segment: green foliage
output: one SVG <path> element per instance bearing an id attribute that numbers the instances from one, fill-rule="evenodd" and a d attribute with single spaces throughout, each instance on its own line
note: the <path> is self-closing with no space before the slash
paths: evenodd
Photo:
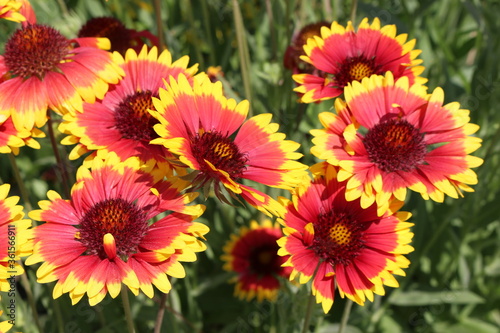
<path id="1" fill-rule="evenodd" d="M 475 191 L 458 200 L 448 199 L 442 204 L 424 201 L 413 193 L 402 210 L 413 212 L 415 251 L 407 257 L 412 261 L 406 277 L 399 278 L 400 289 L 386 288 L 387 295 L 361 307 L 354 305 L 346 332 L 497 332 L 500 325 L 500 258 L 500 172 L 500 111 L 499 19 L 500 5 L 499 1 L 459 0 L 433 1 L 372 0 L 359 2 L 356 19 L 379 17 L 383 24 L 395 23 L 399 32 L 417 40 L 416 48 L 421 49 L 430 91 L 439 86 L 444 89 L 446 102 L 459 101 L 463 108 L 470 109 L 472 122 L 482 126 L 477 135 L 484 140 L 476 155 L 484 158 L 484 164 L 476 169 L 480 183 L 474 187 Z M 294 31 L 311 22 L 334 19 L 345 25 L 349 18 L 350 3 L 341 1 L 299 1 L 295 0 L 257 1 L 240 1 L 243 32 L 234 26 L 232 2 L 219 0 L 200 0 L 180 1 L 161 1 L 161 29 L 166 44 L 176 59 L 186 54 L 190 56 L 190 64 L 199 63 L 202 71 L 213 65 L 223 67 L 226 94 L 243 100 L 249 90 L 254 114 L 270 112 L 288 138 L 301 143 L 302 162 L 310 165 L 316 161 L 308 152 L 311 145 L 309 130 L 321 127 L 316 114 L 331 109 L 331 102 L 309 105 L 298 104 L 291 73 L 282 67 L 282 57 Z M 220 257 L 224 243 L 235 230 L 259 215 L 255 210 L 222 205 L 210 199 L 206 202 L 207 210 L 200 220 L 210 225 L 211 231 L 207 236 L 208 251 L 200 254 L 198 262 L 186 263 L 187 278 L 172 281 L 173 287 L 167 299 L 167 309 L 162 328 L 162 332 L 285 332 L 300 331 L 309 292 L 305 287 L 287 286 L 275 304 L 240 301 L 233 297 L 233 286 L 227 283 L 231 275 L 223 271 Z M 36 283 L 35 266 L 27 269 L 43 332 L 123 332 L 126 328 L 120 300 L 107 297 L 98 306 L 90 307 L 85 300 L 72 307 L 66 294 L 56 300 L 52 299 L 53 284 L 41 285 Z M 32 0 L 39 21 L 53 26 L 70 38 L 88 18 L 106 15 L 116 16 L 131 28 L 146 29 L 158 34 L 153 3 L 134 0 L 71 0 L 62 8 L 57 1 Z M 22 149 L 17 161 L 34 208 L 50 188 L 62 192 L 49 140 L 41 139 L 41 150 Z M 152 301 L 143 295 L 132 297 L 132 312 L 138 332 L 152 332 L 161 296 L 157 291 Z M 333 332 L 337 329 L 345 301 L 338 296 L 328 316 L 317 305 L 310 326 L 318 332 Z M 37 332 L 24 291 L 20 285 L 16 331 Z M 238 33 L 248 48 L 249 70 L 243 75 L 238 48 Z M 7 157 L 0 155 L 2 181 L 15 184 Z M 11 22 L 0 22 L 0 50 L 13 29 Z M 74 172 L 81 161 L 66 162 Z M 19 190 L 13 185 L 13 195 Z"/>

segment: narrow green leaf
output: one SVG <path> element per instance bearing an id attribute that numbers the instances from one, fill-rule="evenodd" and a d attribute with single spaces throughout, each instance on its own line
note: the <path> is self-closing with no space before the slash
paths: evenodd
<path id="1" fill-rule="evenodd" d="M 461 291 L 453 291 L 450 290 L 446 291 L 439 291 L 435 292 L 429 291 L 412 291 L 399 293 L 390 300 L 391 304 L 402 306 L 415 306 L 439 304 L 475 304 L 484 303 L 484 299 L 472 292 L 467 290 Z"/>

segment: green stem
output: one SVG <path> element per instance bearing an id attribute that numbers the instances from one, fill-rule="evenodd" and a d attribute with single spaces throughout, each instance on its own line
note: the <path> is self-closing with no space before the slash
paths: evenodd
<path id="1" fill-rule="evenodd" d="M 57 168 L 60 172 L 62 180 L 63 188 L 66 198 L 70 198 L 70 192 L 69 187 L 68 176 L 66 168 L 66 164 L 62 160 L 59 151 L 53 128 L 53 123 L 52 118 L 49 114 L 47 125 L 51 144 L 54 153 L 55 159 L 56 157 Z"/>
<path id="2" fill-rule="evenodd" d="M 127 287 L 124 285 L 122 285 L 121 294 L 122 302 L 124 310 L 125 317 L 127 325 L 128 332 L 131 333 L 135 333 L 134 325 L 131 312 L 130 306 L 130 302 L 129 300 Z"/>
<path id="3" fill-rule="evenodd" d="M 324 16 L 325 20 L 330 21 L 332 21 L 332 10 L 331 1 L 329 0 L 323 0 L 323 6 Z"/>
<path id="4" fill-rule="evenodd" d="M 315 296 L 311 293 L 308 299 L 308 300 L 304 322 L 302 330 L 302 333 L 305 333 L 309 331 L 309 324 L 311 319 L 315 301 Z"/>
<path id="5" fill-rule="evenodd" d="M 106 327 L 106 321 L 105 317 L 103 313 L 102 307 L 101 305 L 97 305 L 93 308 L 95 308 L 95 312 L 97 313 L 101 327 L 102 328 Z"/>
<path id="6" fill-rule="evenodd" d="M 161 15 L 161 0 L 154 0 L 153 4 L 155 9 L 155 18 L 157 30 L 157 35 L 159 42 L 159 48 L 160 52 L 166 49 L 168 47 L 167 46 L 164 40 L 163 33 L 163 27 Z"/>
<path id="7" fill-rule="evenodd" d="M 167 295 L 166 293 L 163 293 L 161 297 L 158 311 L 154 327 L 154 333 L 160 333 L 166 307 L 166 303 Z"/>
<path id="8" fill-rule="evenodd" d="M 238 2 L 237 0 L 233 0 L 233 13 L 236 33 L 239 55 L 243 82 L 246 98 L 250 103 L 250 107 L 248 115 L 250 118 L 252 115 L 252 97 L 250 79 L 250 74 L 249 57 L 248 48 L 246 43 L 244 27 L 243 20 Z"/>
<path id="9" fill-rule="evenodd" d="M 54 299 L 52 299 L 53 306 L 53 310 L 55 314 L 57 324 L 58 332 L 60 333 L 64 333 L 64 325 L 61 310 L 58 300 Z"/>
<path id="10" fill-rule="evenodd" d="M 351 310 L 353 303 L 351 300 L 347 299 L 342 316 L 340 324 L 338 333 L 344 333 L 345 330 L 347 326 L 347 324 Z"/>
<path id="11" fill-rule="evenodd" d="M 352 0 L 350 15 L 350 19 L 354 27 L 356 18 L 357 4 L 357 0 Z"/>
<path id="12" fill-rule="evenodd" d="M 190 35 L 191 43 L 194 49 L 194 53 L 196 54 L 197 61 L 202 69 L 206 69 L 205 68 L 204 60 L 200 48 L 198 44 L 200 43 L 195 20 L 194 21 L 193 8 L 191 0 L 184 0 L 182 3 L 186 5 L 185 12 L 186 18 L 190 25 Z"/>
<path id="13" fill-rule="evenodd" d="M 208 0 L 202 0 L 201 3 L 203 17 L 203 21 L 204 27 L 206 33 L 205 35 L 209 48 L 210 52 L 209 53 L 209 59 L 210 65 L 214 65 L 212 66 L 218 65 L 216 62 L 215 45 L 214 45 L 212 36 L 210 20 L 210 14 L 208 10 L 207 1 Z"/>
<path id="14" fill-rule="evenodd" d="M 314 307 L 315 296 L 313 295 L 312 290 L 311 291 L 311 292 L 310 296 L 308 300 L 304 322 L 302 333 L 304 333 L 308 332 L 308 327 L 312 316 L 312 312 Z M 320 266 L 321 262 L 318 262 L 318 263 L 315 269 L 311 278 L 311 289 L 312 289 L 312 283 L 313 283 L 318 270 Z"/>
<path id="15" fill-rule="evenodd" d="M 68 8 L 67 7 L 64 1 L 65 0 L 57 0 L 59 6 L 63 15 L 63 16 L 67 17 L 69 14 Z"/>
<path id="16" fill-rule="evenodd" d="M 274 26 L 274 19 L 273 15 L 272 4 L 270 0 L 266 0 L 265 2 L 266 6 L 266 10 L 268 17 L 269 21 L 269 25 L 271 42 L 271 59 L 272 61 L 276 60 L 277 56 L 277 45 L 276 34 Z"/>
<path id="17" fill-rule="evenodd" d="M 24 202 L 24 206 L 27 211 L 31 211 L 32 210 L 32 206 L 30 201 L 29 194 L 27 190 L 24 182 L 20 174 L 20 173 L 15 157 L 11 152 L 9 155 L 8 153 L 9 161 L 10 162 L 14 175 L 15 179 L 21 195 L 21 197 Z"/>
<path id="18" fill-rule="evenodd" d="M 25 290 L 29 305 L 31 309 L 32 313 L 33 319 L 38 330 L 41 333 L 43 332 L 39 319 L 38 314 L 38 312 L 36 308 L 36 304 L 34 300 L 32 289 L 27 276 L 27 272 L 25 271 L 20 277 L 21 284 Z"/>

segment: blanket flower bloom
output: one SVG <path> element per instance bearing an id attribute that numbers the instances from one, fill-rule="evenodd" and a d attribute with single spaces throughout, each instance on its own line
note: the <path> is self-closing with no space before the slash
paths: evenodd
<path id="1" fill-rule="evenodd" d="M 89 19 L 80 29 L 78 33 L 78 37 L 105 37 L 109 39 L 111 44 L 111 51 L 116 51 L 125 56 L 126 51 L 130 48 L 134 49 L 136 52 L 140 52 L 143 46 L 147 44 L 143 41 L 146 39 L 150 41 L 152 45 L 158 47 L 159 41 L 157 37 L 147 30 L 139 31 L 127 28 L 121 21 L 113 17 L 104 16 Z"/>
<path id="2" fill-rule="evenodd" d="M 30 130 L 35 126 L 39 128 L 43 126 L 47 120 L 47 109 L 51 109 L 61 114 L 78 111 L 82 111 L 83 101 L 90 103 L 95 102 L 96 98 L 102 99 L 110 83 L 116 83 L 124 71 L 112 61 L 111 54 L 94 46 L 109 48 L 109 39 L 86 38 L 68 39 L 55 29 L 49 26 L 34 23 L 25 26 L 15 31 L 6 43 L 4 56 L 0 56 L 0 114 L 11 115 L 16 129 L 24 128 Z"/>
<path id="3" fill-rule="evenodd" d="M 12 120 L 10 116 L 7 119 L 0 124 L 0 153 L 12 153 L 15 155 L 19 155 L 19 148 L 24 146 L 28 146 L 35 149 L 39 149 L 40 145 L 38 141 L 35 140 L 35 138 L 40 138 L 46 136 L 40 129 L 34 128 L 30 131 L 26 129 L 16 129 Z M 0 119 L 2 116 L 0 114 Z"/>
<path id="4" fill-rule="evenodd" d="M 329 27 L 331 23 L 324 21 L 310 24 L 303 27 L 293 36 L 290 44 L 286 50 L 283 59 L 283 63 L 284 67 L 290 70 L 295 74 L 306 73 L 310 74 L 323 75 L 323 72 L 318 71 L 315 67 L 301 59 L 300 57 L 306 55 L 304 51 L 304 45 L 306 45 L 309 38 L 313 38 L 315 36 L 321 36 L 321 27 Z"/>
<path id="5" fill-rule="evenodd" d="M 94 151 L 87 160 L 91 160 L 96 155 L 106 156 L 110 152 L 114 152 L 123 160 L 136 155 L 143 161 L 154 160 L 158 167 L 164 170 L 166 175 L 170 175 L 173 167 L 167 162 L 174 159 L 167 149 L 161 146 L 148 144 L 152 139 L 159 138 L 152 127 L 159 122 L 147 111 L 154 108 L 151 97 L 158 97 L 159 88 L 163 86 L 163 79 L 170 76 L 175 77 L 182 73 L 186 75 L 189 79 L 197 73 L 198 64 L 188 68 L 189 57 L 185 56 L 174 62 L 169 51 L 165 50 L 159 56 L 156 46 L 149 51 L 144 45 L 139 55 L 134 50 L 129 49 L 123 58 L 117 51 L 113 55 L 114 60 L 123 70 L 125 76 L 115 84 L 111 85 L 109 90 L 102 99 L 93 103 L 84 103 L 82 112 L 65 115 L 59 129 L 62 133 L 69 134 L 61 143 L 70 145 L 77 143 L 68 158 L 75 159 L 90 151 Z"/>
<path id="6" fill-rule="evenodd" d="M 194 188 L 203 188 L 207 194 L 212 184 L 216 195 L 221 201 L 227 201 L 222 190 L 226 190 L 230 196 L 240 195 L 249 204 L 267 214 L 279 214 L 283 207 L 268 195 L 241 183 L 240 179 L 248 179 L 268 186 L 285 189 L 292 189 L 306 173 L 306 166 L 294 160 L 300 158 L 302 154 L 295 152 L 299 144 L 289 140 L 284 140 L 285 135 L 277 132 L 279 125 L 270 122 L 272 114 L 261 114 L 246 120 L 249 104 L 246 100 L 239 103 L 232 99 L 228 99 L 223 95 L 221 82 L 212 83 L 207 76 L 195 77 L 192 85 L 184 75 L 180 74 L 177 80 L 170 78 L 165 89 L 160 89 L 159 98 L 154 98 L 153 103 L 157 111 L 151 112 L 161 123 L 153 126 L 160 137 L 150 143 L 165 145 L 185 165 L 194 171 L 190 174 Z"/>
<path id="7" fill-rule="evenodd" d="M 380 206 L 393 195 L 400 200 L 405 200 L 407 188 L 420 193 L 423 198 L 443 202 L 445 194 L 456 199 L 462 195 L 462 191 L 474 191 L 469 185 L 477 184 L 477 176 L 470 168 L 481 165 L 482 159 L 469 155 L 481 146 L 481 139 L 470 135 L 478 130 L 479 126 L 469 123 L 469 110 L 460 109 L 459 103 L 455 102 L 443 105 L 444 97 L 442 88 L 436 88 L 431 94 L 427 94 L 426 87 L 418 84 L 409 85 L 409 80 L 404 77 L 395 82 L 391 73 L 387 73 L 385 77 L 376 75 L 351 84 L 345 90 L 345 103 L 338 98 L 335 104 L 337 114 L 326 112 L 319 115 L 324 129 L 310 131 L 314 136 L 312 154 L 334 165 L 340 166 L 339 181 L 348 180 L 346 194 L 348 201 L 361 197 L 361 207 L 368 207 L 375 199 Z"/>
<path id="8" fill-rule="evenodd" d="M 171 288 L 168 276 L 182 278 L 186 275 L 180 261 L 196 261 L 196 252 L 205 250 L 206 246 L 198 239 L 208 232 L 208 226 L 192 221 L 201 215 L 204 207 L 200 205 L 186 205 L 196 197 L 195 193 L 179 194 L 187 184 L 178 179 L 163 180 L 163 175 L 150 164 L 144 164 L 134 157 L 121 162 L 115 154 L 110 154 L 107 160 L 93 159 L 90 170 L 83 166 L 78 170 L 77 181 L 73 187 L 70 200 L 64 200 L 54 191 L 48 191 L 48 200 L 38 202 L 41 209 L 30 212 L 30 218 L 46 222 L 34 228 L 34 244 L 33 255 L 26 260 L 27 265 L 43 262 L 37 271 L 38 283 L 56 282 L 53 292 L 54 299 L 68 292 L 74 305 L 87 293 L 90 305 L 98 304 L 108 293 L 114 298 L 119 294 L 123 282 L 136 296 L 141 289 L 150 298 L 154 296 L 153 285 L 166 294 Z M 158 221 L 151 223 L 157 215 Z"/>
<path id="9" fill-rule="evenodd" d="M 15 22 L 22 22 L 26 20 L 26 18 L 19 12 L 23 4 L 24 3 L 14 0 L 0 0 L 0 19 L 4 19 L 9 20 Z"/>
<path id="10" fill-rule="evenodd" d="M 251 221 L 250 228 L 245 226 L 240 228 L 237 234 L 232 234 L 230 239 L 225 245 L 223 249 L 225 254 L 220 257 L 225 263 L 223 267 L 226 271 L 236 272 L 239 275 L 230 281 L 236 283 L 235 290 L 235 296 L 250 302 L 254 297 L 260 302 L 266 299 L 270 301 L 275 301 L 277 297 L 280 287 L 280 283 L 279 276 L 288 279 L 292 268 L 280 266 L 287 260 L 287 257 L 278 256 L 277 252 L 279 248 L 276 242 L 284 235 L 279 224 L 273 224 L 270 220 L 266 219 L 259 223 L 255 221 Z"/>
<path id="11" fill-rule="evenodd" d="M 302 95 L 301 102 L 308 103 L 334 98 L 342 94 L 344 89 L 350 82 L 359 81 L 374 74 L 384 74 L 391 71 L 396 79 L 405 75 L 411 83 L 425 83 L 426 79 L 419 76 L 425 68 L 418 65 L 423 61 L 417 58 L 421 51 L 414 49 L 415 43 L 414 39 L 407 42 L 407 34 L 396 35 L 396 25 L 387 25 L 380 28 L 380 20 L 376 17 L 370 25 L 367 18 L 364 18 L 355 32 L 350 20 L 346 28 L 334 21 L 329 28 L 325 27 L 321 28 L 321 37 L 317 36 L 309 39 L 304 47 L 305 55 L 300 58 L 315 67 L 318 71 L 314 74 L 297 74 L 292 77 L 300 85 L 294 90 Z"/>
<path id="12" fill-rule="evenodd" d="M 3 244 L 0 253 L 0 291 L 6 292 L 11 289 L 11 283 L 8 279 L 14 276 L 20 275 L 24 273 L 22 265 L 18 263 L 21 257 L 25 257 L 31 254 L 32 247 L 32 243 L 29 239 L 31 238 L 31 221 L 24 218 L 23 206 L 17 205 L 20 197 L 14 196 L 8 197 L 10 188 L 10 184 L 0 185 L 0 244 Z"/>
<path id="13" fill-rule="evenodd" d="M 285 236 L 278 241 L 280 255 L 290 256 L 285 265 L 293 268 L 290 279 L 299 276 L 299 282 L 304 285 L 312 278 L 312 292 L 326 314 L 333 306 L 335 289 L 339 291 L 342 298 L 346 297 L 361 305 L 367 300 L 373 301 L 373 294 L 384 295 L 384 286 L 398 287 L 398 283 L 392 274 L 405 275 L 403 268 L 409 267 L 409 261 L 403 256 L 414 250 L 409 244 L 413 236 L 409 228 L 414 224 L 405 222 L 412 214 L 405 212 L 396 212 L 403 204 L 396 200 L 392 202 L 391 207 L 383 216 L 378 217 L 376 203 L 364 209 L 361 208 L 359 200 L 349 201 L 345 199 L 346 182 L 338 182 L 337 177 L 338 168 L 324 162 L 310 167 L 315 179 L 305 182 L 292 193 L 292 200 L 281 198 L 287 210 L 282 219 L 277 219 L 284 227 Z"/>

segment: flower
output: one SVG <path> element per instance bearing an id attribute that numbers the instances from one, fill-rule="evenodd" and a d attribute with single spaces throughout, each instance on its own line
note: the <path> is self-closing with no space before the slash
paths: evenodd
<path id="1" fill-rule="evenodd" d="M 0 57 L 0 114 L 11 116 L 16 129 L 20 130 L 24 128 L 30 130 L 35 126 L 39 128 L 43 126 L 47 119 L 47 108 L 62 114 L 82 111 L 83 100 L 92 104 L 97 98 L 102 99 L 110 83 L 116 83 L 123 72 L 119 66 L 113 63 L 110 53 L 88 45 L 96 45 L 104 48 L 109 47 L 109 41 L 105 39 L 99 39 L 93 38 L 68 40 L 57 30 L 49 26 L 34 23 L 16 30 L 6 43 L 4 55 Z"/>
<path id="2" fill-rule="evenodd" d="M 211 82 L 215 83 L 217 81 L 222 77 L 224 76 L 224 73 L 221 66 L 209 66 L 207 69 L 206 73 L 208 76 Z"/>
<path id="3" fill-rule="evenodd" d="M 125 77 L 110 87 L 109 92 L 104 95 L 103 99 L 91 104 L 86 102 L 83 106 L 83 112 L 64 115 L 64 122 L 59 126 L 60 131 L 70 135 L 61 142 L 65 144 L 77 144 L 69 156 L 70 159 L 76 159 L 90 151 L 96 150 L 105 157 L 109 152 L 115 152 L 122 161 L 132 156 L 137 156 L 143 161 L 153 160 L 167 174 L 171 174 L 172 166 L 167 162 L 174 159 L 167 149 L 161 146 L 148 144 L 152 139 L 159 138 L 152 127 L 158 122 L 147 110 L 154 109 L 152 97 L 158 97 L 159 88 L 163 85 L 163 79 L 170 76 L 177 77 L 181 72 L 190 78 L 196 73 L 198 65 L 187 68 L 189 58 L 185 56 L 172 63 L 171 53 L 165 49 L 158 57 L 158 50 L 154 46 L 149 52 L 144 45 L 141 51 L 138 55 L 134 50 L 129 49 L 124 58 L 118 53 L 113 53 L 114 61 L 119 64 L 125 73 Z M 97 153 L 93 153 L 88 159 L 92 159 Z"/>
<path id="4" fill-rule="evenodd" d="M 225 263 L 223 267 L 226 271 L 236 272 L 239 275 L 230 281 L 236 282 L 235 291 L 235 295 L 242 299 L 249 301 L 256 297 L 259 302 L 264 300 L 275 301 L 280 287 L 280 281 L 278 277 L 288 278 L 291 272 L 291 267 L 280 267 L 287 259 L 287 257 L 278 256 L 277 252 L 279 248 L 276 241 L 283 236 L 281 228 L 277 223 L 273 224 L 270 220 L 266 219 L 259 223 L 255 221 L 251 221 L 250 228 L 245 226 L 240 228 L 237 234 L 232 234 L 230 239 L 225 245 L 223 249 L 225 254 L 220 257 Z"/>
<path id="5" fill-rule="evenodd" d="M 300 59 L 300 57 L 306 55 L 304 51 L 304 45 L 306 45 L 309 38 L 313 38 L 315 36 L 320 36 L 321 27 L 329 27 L 330 23 L 323 21 L 320 22 L 309 24 L 300 29 L 300 31 L 293 36 L 290 44 L 285 52 L 283 60 L 284 67 L 290 70 L 295 74 L 303 73 L 314 74 L 320 76 L 325 74 L 316 69 L 314 66 Z"/>
<path id="6" fill-rule="evenodd" d="M 396 35 L 396 26 L 388 25 L 381 28 L 379 19 L 375 18 L 370 26 L 366 17 L 360 24 L 356 33 L 350 20 L 345 28 L 334 21 L 329 29 L 325 27 L 321 29 L 321 37 L 309 38 L 304 48 L 306 55 L 300 58 L 314 67 L 319 71 L 315 74 L 297 74 L 293 76 L 294 80 L 301 85 L 294 89 L 303 95 L 301 101 L 305 103 L 309 103 L 333 98 L 342 94 L 345 87 L 352 81 L 360 81 L 365 77 L 375 74 L 383 74 L 387 72 L 392 72 L 395 78 L 406 76 L 410 82 L 426 83 L 426 79 L 418 76 L 423 72 L 424 67 L 418 65 L 423 61 L 415 58 L 420 54 L 421 50 L 414 50 L 415 39 L 406 42 L 407 34 Z"/>
<path id="7" fill-rule="evenodd" d="M 7 197 L 11 186 L 8 184 L 4 184 L 0 186 L 0 244 L 3 244 L 0 251 L 0 291 L 10 291 L 12 283 L 8 280 L 16 276 L 23 274 L 24 270 L 22 266 L 19 262 L 20 258 L 28 256 L 31 252 L 32 248 L 32 243 L 29 239 L 32 231 L 28 228 L 31 226 L 31 221 L 24 218 L 23 206 L 17 205 L 19 197 L 15 196 Z"/>
<path id="8" fill-rule="evenodd" d="M 112 17 L 98 17 L 89 19 L 80 29 L 78 33 L 78 37 L 105 37 L 109 39 L 111 44 L 111 51 L 116 51 L 125 56 L 126 51 L 130 48 L 134 49 L 138 53 L 146 43 L 144 42 L 143 38 L 149 40 L 152 44 L 154 46 L 158 47 L 159 42 L 158 38 L 147 30 L 139 31 L 126 28 L 122 22 L 116 18 Z"/>
<path id="9" fill-rule="evenodd" d="M 194 188 L 203 187 L 206 194 L 213 183 L 216 196 L 222 201 L 226 201 L 222 190 L 226 189 L 231 196 L 240 195 L 246 202 L 267 214 L 277 214 L 283 208 L 268 195 L 241 183 L 240 179 L 248 179 L 269 186 L 286 189 L 292 189 L 305 173 L 306 166 L 294 160 L 303 156 L 295 151 L 300 145 L 296 142 L 284 140 L 285 135 L 277 132 L 278 124 L 270 123 L 272 114 L 260 114 L 245 121 L 250 103 L 245 100 L 239 103 L 223 96 L 221 82 L 212 83 L 207 76 L 195 77 L 192 85 L 184 75 L 180 74 L 177 80 L 171 77 L 165 89 L 160 89 L 159 98 L 154 98 L 153 103 L 156 109 L 152 114 L 161 122 L 153 127 L 160 137 L 150 143 L 164 145 L 188 167 L 194 170 L 191 174 Z"/>
<path id="10" fill-rule="evenodd" d="M 299 276 L 299 282 L 304 285 L 312 278 L 312 292 L 316 297 L 317 303 L 321 303 L 326 314 L 334 303 L 334 292 L 337 287 L 341 296 L 346 297 L 363 306 L 366 299 L 373 301 L 373 294 L 384 295 L 384 285 L 398 288 L 398 283 L 392 274 L 404 275 L 402 268 L 408 268 L 409 262 L 403 255 L 414 250 L 409 244 L 413 235 L 408 228 L 414 224 L 405 222 L 412 214 L 405 212 L 395 212 L 402 206 L 402 202 L 393 201 L 389 210 L 380 218 L 377 214 L 377 204 L 361 209 L 359 198 L 350 202 L 344 198 L 348 183 L 337 181 L 338 168 L 324 162 L 310 167 L 315 179 L 305 182 L 294 191 L 292 200 L 280 199 L 287 210 L 282 219 L 277 219 L 284 227 L 285 236 L 278 241 L 280 248 L 277 254 L 290 257 L 284 265 L 294 268 L 289 279 Z"/>
<path id="11" fill-rule="evenodd" d="M 179 192 L 188 184 L 176 178 L 166 181 L 151 164 L 142 164 L 137 157 L 121 162 L 115 154 L 110 154 L 106 160 L 94 159 L 90 170 L 82 166 L 77 172 L 77 181 L 73 187 L 70 200 L 64 200 L 54 191 L 48 191 L 48 200 L 38 202 L 41 209 L 30 212 L 30 218 L 47 222 L 34 228 L 34 244 L 33 255 L 26 260 L 27 265 L 43 262 L 37 272 L 38 283 L 56 282 L 53 292 L 54 299 L 68 292 L 74 305 L 87 293 L 91 306 L 98 303 L 109 293 L 114 298 L 120 293 L 121 283 L 126 284 L 136 296 L 141 289 L 149 298 L 153 297 L 153 285 L 166 294 L 172 288 L 167 275 L 178 278 L 185 277 L 185 271 L 179 261 L 196 261 L 195 252 L 203 251 L 206 247 L 198 238 L 207 233 L 208 229 L 205 225 L 192 221 L 202 214 L 204 206 L 198 205 L 186 206 L 197 196 L 193 193 L 183 195 Z M 157 216 L 157 222 L 151 222 Z"/>
<path id="12" fill-rule="evenodd" d="M 21 22 L 26 20 L 26 18 L 19 12 L 23 4 L 22 3 L 15 0 L 0 0 L 0 18 L 16 22 Z"/>
<path id="13" fill-rule="evenodd" d="M 25 145 L 35 149 L 40 149 L 40 144 L 33 138 L 40 138 L 46 136 L 43 132 L 36 128 L 34 128 L 30 131 L 25 129 L 20 130 L 16 129 L 11 118 L 9 117 L 2 123 L 0 123 L 0 153 L 11 153 L 11 152 L 15 155 L 19 155 L 19 148 Z M 2 118 L 1 114 L 0 118 Z"/>
<path id="14" fill-rule="evenodd" d="M 436 88 L 431 95 L 426 93 L 426 87 L 418 84 L 409 85 L 409 79 L 404 77 L 395 81 L 391 73 L 387 73 L 385 77 L 376 75 L 348 85 L 345 91 L 346 102 L 337 99 L 335 106 L 338 115 L 329 112 L 320 114 L 320 120 L 325 128 L 321 130 L 312 130 L 314 147 L 310 150 L 312 154 L 334 165 L 340 166 L 339 181 L 348 180 L 346 194 L 348 201 L 361 197 L 361 207 L 368 207 L 375 199 L 380 206 L 393 195 L 400 200 L 405 200 L 407 188 L 419 192 L 424 198 L 442 202 L 445 194 L 457 199 L 464 191 L 474 191 L 469 186 L 477 183 L 477 176 L 470 168 L 477 167 L 482 163 L 482 159 L 469 155 L 481 146 L 481 138 L 469 136 L 476 132 L 480 126 L 469 123 L 469 111 L 462 109 L 456 102 L 443 105 L 444 96 L 442 88 Z"/>

